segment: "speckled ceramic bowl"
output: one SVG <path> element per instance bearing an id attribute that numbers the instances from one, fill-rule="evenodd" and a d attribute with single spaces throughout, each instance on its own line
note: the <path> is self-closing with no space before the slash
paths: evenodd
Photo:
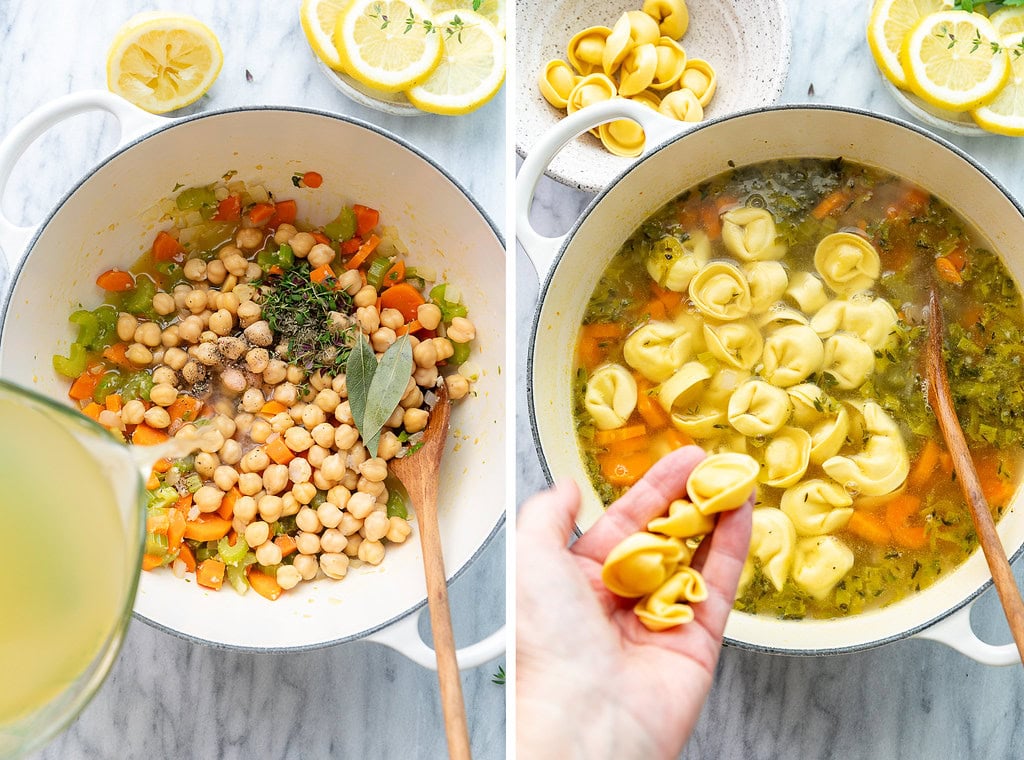
<path id="1" fill-rule="evenodd" d="M 704 58 L 717 70 L 718 89 L 705 111 L 706 118 L 716 118 L 742 110 L 763 107 L 776 103 L 782 92 L 789 68 L 791 44 L 790 22 L 786 3 L 780 0 L 688 0 L 690 26 L 680 42 L 690 58 Z M 611 27 L 622 12 L 640 9 L 643 0 L 518 0 L 517 9 L 516 61 L 518 109 L 516 150 L 524 158 L 537 140 L 565 115 L 542 98 L 537 85 L 538 74 L 550 59 L 565 59 L 567 43 L 575 33 L 597 24 Z M 587 133 L 569 143 L 547 168 L 547 175 L 565 184 L 590 192 L 597 192 L 630 166 L 634 159 L 615 156 L 605 150 L 598 139 Z M 665 119 L 681 133 L 694 125 Z"/>

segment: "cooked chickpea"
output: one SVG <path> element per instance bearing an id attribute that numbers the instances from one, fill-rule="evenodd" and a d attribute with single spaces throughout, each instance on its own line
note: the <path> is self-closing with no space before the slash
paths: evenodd
<path id="1" fill-rule="evenodd" d="M 431 388 L 437 384 L 438 372 L 436 366 L 431 367 L 416 369 L 413 375 L 415 381 L 420 387 Z"/>
<path id="2" fill-rule="evenodd" d="M 415 385 L 415 381 L 413 379 L 413 389 L 410 391 L 401 399 L 400 404 L 403 409 L 417 408 L 423 405 L 424 401 L 424 396 L 421 389 Z"/>
<path id="3" fill-rule="evenodd" d="M 282 556 L 281 548 L 276 544 L 271 541 L 267 541 L 256 548 L 255 552 L 257 561 L 263 566 L 275 565 L 281 562 Z"/>
<path id="4" fill-rule="evenodd" d="M 362 332 L 368 335 L 373 334 L 380 327 L 379 314 L 375 306 L 363 306 L 356 309 L 356 320 L 359 325 Z"/>
<path id="5" fill-rule="evenodd" d="M 332 388 L 324 388 L 317 393 L 314 399 L 314 404 L 321 410 L 326 413 L 332 413 L 341 401 L 340 396 Z"/>
<path id="6" fill-rule="evenodd" d="M 319 561 L 320 568 L 326 576 L 335 579 L 342 579 L 346 576 L 349 565 L 349 557 L 343 553 L 325 553 L 320 556 Z"/>
<path id="7" fill-rule="evenodd" d="M 347 270 L 340 275 L 337 283 L 338 287 L 346 292 L 350 295 L 354 295 L 362 286 L 362 280 L 358 269 Z"/>
<path id="8" fill-rule="evenodd" d="M 207 275 L 207 263 L 203 260 L 198 258 L 194 258 L 186 261 L 183 267 L 183 273 L 186 278 L 194 282 L 200 282 L 205 280 Z"/>
<path id="9" fill-rule="evenodd" d="M 234 507 L 234 515 L 247 523 L 253 520 L 257 513 L 257 504 L 251 495 L 243 495 L 236 500 Z"/>
<path id="10" fill-rule="evenodd" d="M 419 432 L 425 429 L 428 419 L 428 411 L 416 408 L 405 409 L 403 417 L 403 426 L 407 432 L 411 434 Z"/>
<path id="11" fill-rule="evenodd" d="M 319 471 L 324 478 L 331 482 L 337 482 L 344 477 L 346 467 L 344 458 L 337 454 L 332 454 L 324 459 L 320 466 Z"/>
<path id="12" fill-rule="evenodd" d="M 354 418 L 352 414 L 350 402 L 346 399 L 337 406 L 334 411 L 334 416 L 337 421 L 341 423 L 341 427 L 350 426 L 354 424 Z"/>
<path id="13" fill-rule="evenodd" d="M 261 374 L 266 370 L 270 360 L 270 355 L 266 348 L 258 347 L 249 349 L 245 356 L 246 365 L 251 372 Z"/>
<path id="14" fill-rule="evenodd" d="M 235 278 L 243 277 L 247 276 L 249 263 L 246 258 L 239 253 L 229 255 L 223 259 L 223 263 L 228 273 Z M 225 288 L 227 285 L 227 281 L 225 281 Z"/>
<path id="15" fill-rule="evenodd" d="M 331 388 L 337 393 L 341 399 L 347 398 L 347 377 L 344 373 L 334 378 L 331 384 Z"/>
<path id="16" fill-rule="evenodd" d="M 446 377 L 445 380 L 449 396 L 453 400 L 457 400 L 466 396 L 469 392 L 470 384 L 466 378 L 458 374 L 453 374 Z"/>
<path id="17" fill-rule="evenodd" d="M 338 526 L 342 517 L 342 511 L 334 504 L 329 501 L 325 501 L 317 507 L 316 512 L 322 526 L 327 529 L 332 529 Z"/>
<path id="18" fill-rule="evenodd" d="M 359 438 L 358 430 L 350 424 L 342 424 L 334 430 L 334 443 L 336 448 L 340 451 L 345 451 L 351 448 Z M 351 413 L 349 409 L 349 417 Z"/>
<path id="19" fill-rule="evenodd" d="M 147 425 L 156 429 L 166 429 L 170 424 L 170 418 L 166 409 L 159 406 L 154 406 L 147 410 L 144 415 L 144 420 Z"/>
<path id="20" fill-rule="evenodd" d="M 139 424 L 143 421 L 146 410 L 145 406 L 141 400 L 134 399 L 125 403 L 121 411 L 121 419 L 124 424 L 129 425 L 135 425 Z"/>
<path id="21" fill-rule="evenodd" d="M 266 320 L 255 321 L 243 330 L 246 339 L 255 346 L 264 347 L 270 346 L 273 341 L 273 334 Z"/>
<path id="22" fill-rule="evenodd" d="M 234 316 L 226 309 L 219 309 L 211 315 L 209 323 L 210 330 L 219 336 L 226 336 L 231 332 L 234 326 Z"/>
<path id="23" fill-rule="evenodd" d="M 373 510 L 376 499 L 373 495 L 363 492 L 355 492 L 350 498 L 347 505 L 347 511 L 355 518 L 359 520 L 364 520 Z"/>
<path id="24" fill-rule="evenodd" d="M 440 324 L 442 317 L 442 312 L 436 304 L 428 303 L 420 305 L 417 309 L 417 319 L 424 328 L 428 330 L 435 330 Z"/>
<path id="25" fill-rule="evenodd" d="M 299 402 L 290 407 L 287 412 L 292 420 L 295 424 L 301 424 L 302 420 L 302 414 L 306 405 L 305 403 Z"/>
<path id="26" fill-rule="evenodd" d="M 165 351 L 164 358 L 164 363 L 175 372 L 179 371 L 184 367 L 188 360 L 188 355 L 184 350 L 174 347 L 170 347 Z"/>
<path id="27" fill-rule="evenodd" d="M 315 239 L 309 232 L 299 232 L 293 236 L 289 242 L 294 254 L 299 258 L 303 258 L 307 257 L 312 249 L 317 244 Z"/>
<path id="28" fill-rule="evenodd" d="M 292 427 L 284 432 L 285 444 L 294 452 L 302 452 L 308 450 L 314 443 L 312 437 L 308 431 L 300 427 Z"/>
<path id="29" fill-rule="evenodd" d="M 217 469 L 220 465 L 220 461 L 216 454 L 207 452 L 200 452 L 195 457 L 194 464 L 196 472 L 205 479 L 212 479 Z"/>
<path id="30" fill-rule="evenodd" d="M 365 445 L 358 443 L 349 450 L 346 460 L 348 467 L 356 471 L 360 465 L 370 457 Z"/>
<path id="31" fill-rule="evenodd" d="M 174 386 L 165 382 L 161 382 L 154 385 L 150 392 L 150 400 L 155 404 L 159 406 L 166 407 L 174 403 L 178 396 L 178 391 Z"/>
<path id="32" fill-rule="evenodd" d="M 289 382 L 283 382 L 274 389 L 273 398 L 287 407 L 293 405 L 297 401 L 298 395 L 296 386 Z"/>
<path id="33" fill-rule="evenodd" d="M 173 295 L 164 292 L 160 292 L 155 294 L 152 300 L 152 305 L 155 312 L 160 315 L 165 316 L 175 312 L 177 308 Z"/>
<path id="34" fill-rule="evenodd" d="M 258 547 L 267 541 L 270 537 L 270 526 L 265 522 L 261 520 L 257 520 L 248 524 L 244 532 L 244 537 L 247 544 L 251 547 Z"/>
<path id="35" fill-rule="evenodd" d="M 375 511 L 368 515 L 363 524 L 362 535 L 369 541 L 379 541 L 386 536 L 389 528 L 389 519 L 385 513 Z"/>
<path id="36" fill-rule="evenodd" d="M 317 468 L 321 467 L 324 461 L 330 454 L 330 450 L 318 444 L 314 443 L 306 453 L 306 460 L 313 468 Z"/>
<path id="37" fill-rule="evenodd" d="M 277 228 L 274 234 L 274 240 L 279 245 L 287 243 L 297 234 L 297 229 L 292 224 L 286 223 L 282 223 Z"/>
<path id="38" fill-rule="evenodd" d="M 252 301 L 245 301 L 239 305 L 236 313 L 241 327 L 247 328 L 259 320 L 261 316 L 261 307 L 256 303 Z"/>
<path id="39" fill-rule="evenodd" d="M 186 384 L 193 385 L 200 382 L 205 379 L 206 375 L 205 367 L 196 361 L 189 359 L 181 370 L 182 377 Z"/>
<path id="40" fill-rule="evenodd" d="M 379 439 L 378 452 L 378 456 L 386 461 L 395 457 L 401 449 L 401 443 L 396 435 L 390 431 L 384 431 Z"/>
<path id="41" fill-rule="evenodd" d="M 227 439 L 221 448 L 218 452 L 222 462 L 227 465 L 235 465 L 239 463 L 242 455 L 240 442 L 232 439 Z"/>
<path id="42" fill-rule="evenodd" d="M 193 290 L 186 296 L 185 303 L 185 307 L 194 315 L 199 315 L 207 308 L 208 298 L 206 290 Z"/>
<path id="43" fill-rule="evenodd" d="M 361 476 L 358 479 L 356 488 L 357 492 L 366 493 L 378 500 L 385 491 L 385 486 L 383 482 L 369 480 Z"/>
<path id="44" fill-rule="evenodd" d="M 393 330 L 396 330 L 405 324 L 405 320 L 401 312 L 396 309 L 390 308 L 384 308 L 380 314 L 380 324 Z"/>
<path id="45" fill-rule="evenodd" d="M 177 383 L 177 375 L 175 371 L 165 364 L 153 369 L 152 376 L 154 385 L 166 384 L 174 388 Z"/>
<path id="46" fill-rule="evenodd" d="M 445 338 L 436 337 L 430 340 L 434 345 L 437 355 L 437 360 L 442 361 L 452 357 L 454 352 L 453 344 Z"/>
<path id="47" fill-rule="evenodd" d="M 203 365 L 208 367 L 217 365 L 220 361 L 220 357 L 215 344 L 208 342 L 204 342 L 192 347 L 189 352 L 194 358 Z"/>
<path id="48" fill-rule="evenodd" d="M 335 259 L 336 253 L 328 244 L 318 243 L 308 252 L 308 259 L 311 269 L 330 264 Z"/>
<path id="49" fill-rule="evenodd" d="M 318 406 L 314 404 L 310 404 L 305 406 L 302 413 L 302 425 L 309 430 L 313 429 L 318 425 L 326 421 L 326 413 Z"/>
<path id="50" fill-rule="evenodd" d="M 282 589 L 287 590 L 295 587 L 302 579 L 300 572 L 292 566 L 286 565 L 281 565 L 278 569 L 276 575 L 276 580 L 278 584 Z"/>
<path id="51" fill-rule="evenodd" d="M 282 503 L 282 517 L 287 516 L 293 516 L 298 512 L 302 505 L 297 501 L 292 493 L 289 491 L 281 495 Z"/>
<path id="52" fill-rule="evenodd" d="M 317 491 L 316 487 L 311 482 L 293 484 L 291 493 L 301 505 L 308 505 L 315 498 Z"/>
<path id="53" fill-rule="evenodd" d="M 287 469 L 290 480 L 294 483 L 304 483 L 309 481 L 312 476 L 312 468 L 310 464 L 307 460 L 297 457 L 287 464 Z"/>
<path id="54" fill-rule="evenodd" d="M 265 451 L 261 448 L 257 448 L 249 451 L 243 456 L 240 464 L 243 472 L 255 472 L 262 473 L 268 466 L 270 462 L 269 458 Z"/>
<path id="55" fill-rule="evenodd" d="M 266 442 L 273 431 L 268 421 L 262 418 L 258 418 L 253 421 L 249 436 L 255 442 L 261 444 Z"/>
<path id="56" fill-rule="evenodd" d="M 273 359 L 269 361 L 267 368 L 262 373 L 264 382 L 270 385 L 275 385 L 285 380 L 286 376 L 286 369 L 287 365 L 281 360 Z"/>
<path id="57" fill-rule="evenodd" d="M 237 484 L 240 475 L 234 467 L 222 464 L 216 468 L 213 474 L 213 480 L 216 486 L 226 493 L 228 491 Z"/>
<path id="58" fill-rule="evenodd" d="M 341 509 L 345 508 L 350 497 L 350 493 L 348 489 L 342 486 L 334 486 L 327 491 L 327 501 Z"/>
<path id="59" fill-rule="evenodd" d="M 423 368 L 432 367 L 436 365 L 437 361 L 437 352 L 433 341 L 421 341 L 413 350 L 413 358 L 416 365 Z"/>
<path id="60" fill-rule="evenodd" d="M 127 360 L 137 367 L 144 367 L 149 365 L 153 360 L 153 355 L 151 351 L 140 343 L 132 343 L 125 352 L 125 356 Z"/>
<path id="61" fill-rule="evenodd" d="M 249 413 L 256 413 L 263 407 L 265 400 L 261 391 L 255 388 L 250 387 L 244 391 L 241 401 L 241 408 Z"/>
<path id="62" fill-rule="evenodd" d="M 193 496 L 193 502 L 202 513 L 209 513 L 215 511 L 220 507 L 225 494 L 218 487 L 206 485 L 198 489 Z"/>
<path id="63" fill-rule="evenodd" d="M 345 536 L 351 536 L 357 534 L 361 528 L 363 523 L 363 519 L 357 518 L 348 511 L 343 512 L 341 521 L 337 527 Z"/>
<path id="64" fill-rule="evenodd" d="M 353 298 L 353 303 L 358 307 L 364 307 L 375 306 L 378 297 L 376 289 L 369 285 L 365 285 L 357 291 Z"/>
<path id="65" fill-rule="evenodd" d="M 138 326 L 138 321 L 136 317 L 127 313 L 120 313 L 116 323 L 116 331 L 120 340 L 127 342 L 134 340 L 134 336 Z"/>
<path id="66" fill-rule="evenodd" d="M 227 277 L 227 270 L 223 262 L 218 259 L 208 262 L 206 270 L 206 277 L 209 282 L 214 285 L 221 285 Z"/>
<path id="67" fill-rule="evenodd" d="M 294 557 L 292 567 L 298 571 L 303 580 L 311 580 L 316 577 L 319 568 L 319 564 L 316 557 L 309 555 L 301 555 Z"/>
<path id="68" fill-rule="evenodd" d="M 380 482 L 385 480 L 388 474 L 388 468 L 386 463 L 382 458 L 376 457 L 367 460 L 360 464 L 358 469 L 361 475 L 372 482 Z"/>
<path id="69" fill-rule="evenodd" d="M 289 471 L 287 466 L 275 463 L 268 466 L 264 469 L 262 477 L 264 490 L 269 494 L 275 495 L 279 494 L 286 489 L 289 477 Z"/>
<path id="70" fill-rule="evenodd" d="M 162 331 L 160 340 L 163 347 L 168 348 L 176 347 L 181 344 L 177 323 L 168 327 Z"/>
<path id="71" fill-rule="evenodd" d="M 347 489 L 351 492 L 355 492 L 359 481 L 359 476 L 357 472 L 351 469 L 348 469 L 339 484 Z"/>
<path id="72" fill-rule="evenodd" d="M 300 532 L 295 537 L 297 550 L 302 554 L 307 555 L 314 555 L 320 552 L 321 546 L 320 538 L 316 533 L 310 532 Z"/>
<path id="73" fill-rule="evenodd" d="M 360 560 L 372 565 L 379 565 L 384 558 L 385 552 L 384 546 L 380 541 L 368 540 L 363 540 L 360 544 L 357 551 L 357 555 Z"/>
<path id="74" fill-rule="evenodd" d="M 263 480 L 261 474 L 257 473 L 246 472 L 241 474 L 237 485 L 240 491 L 243 495 L 252 497 L 259 493 L 263 490 Z"/>
<path id="75" fill-rule="evenodd" d="M 315 510 L 307 506 L 303 506 L 298 512 L 295 517 L 296 525 L 300 531 L 312 533 L 319 533 L 323 527 Z"/>
<path id="76" fill-rule="evenodd" d="M 202 321 L 199 317 L 192 315 L 181 321 L 178 325 L 178 333 L 182 341 L 193 344 L 198 342 L 203 329 Z"/>
<path id="77" fill-rule="evenodd" d="M 312 437 L 315 443 L 320 446 L 325 448 L 329 448 L 334 445 L 335 435 L 335 427 L 326 421 L 318 424 L 310 431 Z"/>
<path id="78" fill-rule="evenodd" d="M 357 533 L 347 537 L 350 539 L 343 552 L 344 554 L 350 557 L 357 557 L 360 544 L 364 540 L 362 536 Z"/>
<path id="79" fill-rule="evenodd" d="M 320 537 L 321 550 L 326 553 L 341 553 L 348 544 L 348 537 L 344 536 L 341 532 L 335 529 L 328 529 L 323 532 Z"/>
<path id="80" fill-rule="evenodd" d="M 400 406 L 399 405 L 384 423 L 384 427 L 391 428 L 399 428 L 402 424 L 405 409 Z"/>
<path id="81" fill-rule="evenodd" d="M 276 522 L 282 515 L 282 510 L 283 506 L 281 498 L 277 496 L 268 494 L 263 496 L 258 500 L 257 505 L 259 513 L 262 519 L 269 523 Z"/>
<path id="82" fill-rule="evenodd" d="M 237 427 L 235 421 L 230 417 L 224 414 L 218 414 L 213 420 L 212 424 L 225 438 L 229 438 L 235 434 Z"/>
<path id="83" fill-rule="evenodd" d="M 408 538 L 412 530 L 411 526 L 408 521 L 396 516 L 394 516 L 389 519 L 389 527 L 385 537 L 388 541 L 395 543 L 402 543 Z"/>
<path id="84" fill-rule="evenodd" d="M 397 339 L 397 335 L 393 329 L 386 327 L 382 327 L 370 335 L 370 342 L 375 352 L 385 352 Z"/>
<path id="85" fill-rule="evenodd" d="M 314 470 L 312 474 L 311 483 L 320 491 L 325 491 L 330 489 L 334 485 L 334 481 L 331 481 L 325 478 L 320 470 Z"/>
<path id="86" fill-rule="evenodd" d="M 254 250 L 262 244 L 264 239 L 264 235 L 262 230 L 254 227 L 241 228 L 236 234 L 235 241 L 236 246 L 243 250 Z"/>
<path id="87" fill-rule="evenodd" d="M 450 325 L 447 330 L 446 335 L 450 340 L 456 343 L 466 343 L 472 341 L 476 336 L 476 332 L 475 327 L 471 321 L 463 317 L 454 317 Z"/>

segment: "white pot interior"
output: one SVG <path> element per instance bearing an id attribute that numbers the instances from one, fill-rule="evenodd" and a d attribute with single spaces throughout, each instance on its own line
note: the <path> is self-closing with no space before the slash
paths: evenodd
<path id="1" fill-rule="evenodd" d="M 208 184 L 234 169 L 239 179 L 264 185 L 278 197 L 298 199 L 301 218 L 320 224 L 332 219 L 341 205 L 356 202 L 380 209 L 382 224 L 396 227 L 409 250 L 409 263 L 432 266 L 440 279 L 458 283 L 478 332 L 474 357 L 483 369 L 476 396 L 457 405 L 453 412 L 451 441 L 441 471 L 440 527 L 449 578 L 458 573 L 483 546 L 503 520 L 504 466 L 504 280 L 505 262 L 502 242 L 483 215 L 452 180 L 420 155 L 373 129 L 325 114 L 270 107 L 210 114 L 170 125 L 111 158 L 73 190 L 44 225 L 16 276 L 0 336 L 0 375 L 66 401 L 66 385 L 51 368 L 51 355 L 65 352 L 75 335 L 66 317 L 81 304 L 92 309 L 104 299 L 94 277 L 111 266 L 128 267 L 148 248 L 160 224 L 157 203 L 173 194 L 175 187 Z M 420 547 L 415 532 L 412 540 L 390 549 L 382 566 L 357 569 L 341 582 L 324 579 L 301 585 L 272 604 L 253 593 L 241 596 L 226 588 L 216 593 L 176 578 L 169 572 L 143 573 L 134 611 L 150 622 L 194 638 L 223 645 L 263 649 L 309 647 L 365 635 L 423 604 L 426 596 Z M 318 190 L 294 188 L 291 175 L 310 170 L 321 172 L 325 184 Z"/>
<path id="2" fill-rule="evenodd" d="M 584 503 L 578 521 L 581 529 L 586 530 L 604 511 L 596 494 L 589 486 L 575 439 L 570 392 L 575 339 L 587 301 L 608 261 L 636 228 L 663 205 L 688 188 L 732 168 L 772 159 L 805 157 L 844 158 L 881 169 L 913 181 L 948 203 L 986 236 L 993 249 L 1000 252 L 1018 285 L 1024 281 L 1024 259 L 1013 254 L 1024 235 L 1024 216 L 1000 188 L 965 157 L 936 140 L 897 122 L 863 113 L 826 108 L 791 107 L 741 115 L 699 127 L 641 160 L 593 203 L 568 240 L 542 292 L 542 304 L 535 327 L 531 357 L 531 414 L 545 463 L 552 478 L 572 477 L 582 485 Z M 980 549 L 963 566 L 923 592 L 876 612 L 829 621 L 785 621 L 733 612 L 725 634 L 730 642 L 786 653 L 834 651 L 875 645 L 914 632 L 965 602 L 990 579 Z M 1019 491 L 997 527 L 1009 554 L 1017 553 L 1024 542 L 1024 528 Z"/>

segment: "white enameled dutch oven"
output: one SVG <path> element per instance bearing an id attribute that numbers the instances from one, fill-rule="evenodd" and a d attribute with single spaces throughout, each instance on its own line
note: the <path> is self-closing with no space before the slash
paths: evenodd
<path id="1" fill-rule="evenodd" d="M 328 113 L 281 107 L 257 107 L 202 114 L 172 121 L 148 115 L 109 93 L 98 91 L 67 96 L 29 115 L 0 146 L 0 189 L 6 184 L 16 160 L 34 138 L 59 121 L 86 110 L 102 109 L 116 116 L 121 128 L 120 146 L 79 182 L 37 228 L 18 228 L 0 215 L 0 242 L 11 266 L 12 284 L 3 303 L 0 333 L 0 376 L 66 401 L 66 385 L 52 370 L 51 355 L 65 352 L 74 335 L 66 318 L 80 304 L 100 304 L 104 294 L 94 283 L 97 274 L 113 266 L 128 267 L 147 249 L 161 223 L 158 205 L 178 187 L 209 184 L 233 169 L 248 184 L 262 184 L 280 198 L 299 198 L 300 216 L 318 224 L 332 220 L 341 204 L 357 202 L 379 209 L 383 223 L 396 227 L 413 264 L 429 265 L 450 282 L 458 283 L 477 327 L 478 362 L 483 370 L 476 394 L 453 409 L 451 441 L 441 471 L 440 529 L 449 579 L 458 575 L 497 533 L 504 520 L 504 380 L 498 369 L 504 360 L 504 245 L 498 231 L 460 185 L 423 154 L 374 126 Z M 136 615 L 155 626 L 195 641 L 244 650 L 277 651 L 313 648 L 366 637 L 394 647 L 422 665 L 435 667 L 434 653 L 420 638 L 416 622 L 427 601 L 421 551 L 415 532 L 407 543 L 391 548 L 381 566 L 356 570 L 341 582 L 323 579 L 301 585 L 272 604 L 254 594 L 207 591 L 164 572 L 143 573 L 134 608 Z M 459 653 L 463 667 L 480 665 L 505 651 L 502 630 Z M 294 171 L 317 170 L 326 179 L 320 190 L 297 191 L 290 181 Z"/>
<path id="2" fill-rule="evenodd" d="M 1008 192 L 972 159 L 952 145 L 904 122 L 870 113 L 832 107 L 793 106 L 743 113 L 701 124 L 683 135 L 671 135 L 671 125 L 651 110 L 620 99 L 590 107 L 563 120 L 532 148 L 520 171 L 516 184 L 517 236 L 544 280 L 529 351 L 529 408 L 534 436 L 548 480 L 570 476 L 583 486 L 584 502 L 578 525 L 583 531 L 599 517 L 603 509 L 586 476 L 574 435 L 571 398 L 571 375 L 574 341 L 590 294 L 611 257 L 641 223 L 680 192 L 733 167 L 782 158 L 839 156 L 910 179 L 949 203 L 980 230 L 1003 258 L 1018 283 L 1024 282 L 1024 258 L 1019 252 L 1024 235 L 1024 214 Z M 1014 644 L 994 647 L 979 640 L 971 629 L 969 615 L 972 602 L 992 582 L 980 549 L 958 569 L 924 591 L 884 609 L 844 619 L 821 621 L 786 621 L 733 612 L 725 632 L 730 644 L 758 651 L 800 655 L 853 652 L 914 635 L 940 641 L 981 662 L 991 664 L 1020 663 Z M 537 182 L 554 154 L 575 135 L 612 118 L 630 117 L 641 123 L 648 137 L 646 153 L 598 195 L 565 237 L 545 238 L 530 226 L 528 213 Z M 1009 555 L 1020 556 L 1024 542 L 1024 518 L 1020 489 L 997 528 Z"/>

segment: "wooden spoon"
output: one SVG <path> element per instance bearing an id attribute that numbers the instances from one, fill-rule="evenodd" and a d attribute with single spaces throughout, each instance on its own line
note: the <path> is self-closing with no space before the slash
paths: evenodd
<path id="1" fill-rule="evenodd" d="M 437 497 L 440 474 L 440 463 L 448 437 L 450 410 L 446 386 L 441 385 L 419 450 L 412 454 L 391 461 L 391 470 L 407 490 L 417 518 L 423 555 L 430 617 L 438 666 L 438 674 L 449 756 L 453 760 L 469 760 L 471 756 L 464 702 L 455 650 L 446 579 L 437 515 Z"/>
<path id="2" fill-rule="evenodd" d="M 951 398 L 945 364 L 942 356 L 943 320 L 940 301 L 936 292 L 932 287 L 929 303 L 929 342 L 927 356 L 927 373 L 931 403 L 947 446 L 952 455 L 955 472 L 966 500 L 999 597 L 1019 653 L 1024 663 L 1024 605 L 986 500 Z"/>

